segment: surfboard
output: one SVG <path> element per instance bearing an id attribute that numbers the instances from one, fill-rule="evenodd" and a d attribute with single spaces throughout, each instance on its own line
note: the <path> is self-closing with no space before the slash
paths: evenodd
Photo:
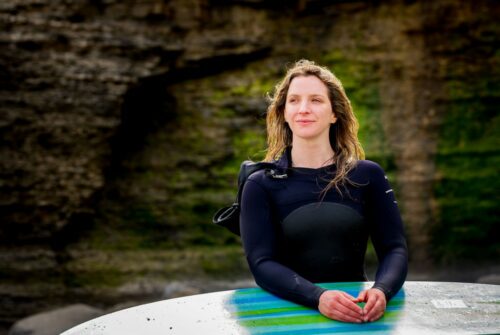
<path id="1" fill-rule="evenodd" d="M 376 322 L 357 324 L 345 323 L 331 320 L 323 316 L 316 310 L 304 307 L 279 298 L 259 288 L 250 288 L 203 294 L 161 301 L 130 308 L 100 317 L 77 326 L 63 333 L 62 335 L 135 334 L 153 335 L 182 334 L 206 335 L 215 334 L 255 335 L 280 334 L 342 334 L 346 335 L 363 334 L 489 334 L 500 333 L 500 285 L 433 282 L 407 282 L 388 304 L 384 316 Z M 355 282 L 353 283 L 328 283 L 319 285 L 328 289 L 343 290 L 355 297 L 363 289 L 371 287 L 371 282 Z"/>

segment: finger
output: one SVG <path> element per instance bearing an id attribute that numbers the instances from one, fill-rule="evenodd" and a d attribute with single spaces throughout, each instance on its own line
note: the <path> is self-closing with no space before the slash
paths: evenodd
<path id="1" fill-rule="evenodd" d="M 331 313 L 330 318 L 336 320 L 344 322 L 358 323 L 362 323 L 364 321 L 363 320 L 357 317 L 354 317 L 350 315 L 342 313 L 341 311 L 337 310 L 333 310 Z"/>
<path id="2" fill-rule="evenodd" d="M 344 306 L 360 313 L 362 312 L 362 311 L 361 307 L 356 304 L 356 302 L 357 300 L 353 297 L 349 295 L 346 294 L 346 296 L 340 297 L 336 300 Z"/>
<path id="3" fill-rule="evenodd" d="M 340 294 L 344 297 L 349 300 L 354 301 L 357 299 L 355 298 L 349 294 L 345 292 L 340 292 Z"/>
<path id="4" fill-rule="evenodd" d="M 354 308 L 354 310 L 358 311 L 361 313 L 363 313 L 362 308 L 358 305 L 356 304 L 360 302 L 358 298 L 356 296 L 356 298 L 344 292 L 342 292 L 342 295 L 348 300 L 345 300 L 343 304 L 347 307 L 350 308 Z M 347 302 L 347 301 L 352 302 L 352 304 Z"/>
<path id="5" fill-rule="evenodd" d="M 381 318 L 384 314 L 384 309 L 375 311 L 370 315 L 366 317 L 367 322 L 372 322 L 377 320 Z"/>
<path id="6" fill-rule="evenodd" d="M 382 312 L 378 313 L 378 314 L 374 316 L 369 319 L 369 322 L 373 322 L 379 320 L 384 314 L 384 312 Z"/>
<path id="7" fill-rule="evenodd" d="M 361 307 L 360 307 L 356 304 L 358 300 L 351 295 L 347 293 L 343 292 L 339 292 L 341 293 L 335 298 L 335 302 L 339 303 L 343 305 L 356 311 L 362 312 Z"/>
<path id="8" fill-rule="evenodd" d="M 338 302 L 332 307 L 336 310 L 337 310 L 343 314 L 351 316 L 359 319 L 362 320 L 363 314 L 363 312 L 361 308 L 351 300 L 348 299 L 344 297 L 343 298 L 339 298 L 336 302 Z"/>
<path id="9" fill-rule="evenodd" d="M 357 297 L 355 302 L 365 302 L 366 300 L 367 291 L 365 290 L 361 291 L 358 295 L 358 297 Z"/>
<path id="10" fill-rule="evenodd" d="M 367 321 L 374 321 L 379 319 L 384 313 L 385 309 L 385 305 L 381 299 L 377 299 L 376 303 L 374 305 L 370 311 L 366 314 L 364 320 Z"/>
<path id="11" fill-rule="evenodd" d="M 360 323 L 364 321 L 360 316 L 352 315 L 353 312 L 347 309 L 339 303 L 332 300 L 329 304 L 323 305 L 325 304 L 319 306 L 319 309 L 322 314 L 331 319 L 332 319 L 344 322 L 351 322 Z"/>
<path id="12" fill-rule="evenodd" d="M 340 291 L 332 291 L 324 293 L 323 299 L 320 298 L 320 304 L 319 308 L 321 313 L 326 316 L 332 319 L 345 322 L 354 322 L 359 323 L 363 322 L 363 318 L 362 309 L 355 303 L 356 299 L 352 296 L 344 292 Z"/>
<path id="13" fill-rule="evenodd" d="M 365 301 L 366 303 L 363 309 L 365 315 L 368 315 L 375 305 L 377 301 L 378 297 L 375 295 L 373 295 L 367 294 Z"/>

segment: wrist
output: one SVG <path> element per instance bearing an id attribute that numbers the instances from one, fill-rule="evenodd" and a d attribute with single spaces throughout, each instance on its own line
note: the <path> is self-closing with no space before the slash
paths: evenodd
<path id="1" fill-rule="evenodd" d="M 322 297 L 324 300 L 324 297 L 325 293 L 329 290 L 322 288 L 320 289 L 322 290 L 318 290 L 317 295 L 317 308 L 319 308 L 319 306 L 322 300 Z"/>
<path id="2" fill-rule="evenodd" d="M 383 288 L 379 286 L 375 286 L 375 285 L 370 289 L 376 290 L 382 293 L 386 301 L 390 300 L 388 298 L 388 292 Z"/>

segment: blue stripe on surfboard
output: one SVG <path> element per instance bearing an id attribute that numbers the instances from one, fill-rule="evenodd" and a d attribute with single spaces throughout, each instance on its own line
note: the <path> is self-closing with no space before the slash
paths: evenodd
<path id="1" fill-rule="evenodd" d="M 276 334 L 326 334 L 334 333 L 337 334 L 365 334 L 368 332 L 372 334 L 380 333 L 385 334 L 389 331 L 394 328 L 395 322 L 387 322 L 381 321 L 373 323 L 353 324 L 349 323 L 345 323 L 328 320 L 328 322 L 296 324 L 283 324 L 263 326 L 252 327 L 243 322 L 242 325 L 253 335 Z"/>
<path id="2" fill-rule="evenodd" d="M 278 301 L 283 300 L 259 288 L 251 288 L 247 289 L 240 289 L 235 291 L 235 294 L 232 299 L 236 304 L 242 303 L 249 302 L 253 303 L 261 301 Z M 317 285 L 329 289 L 334 289 L 341 290 L 349 294 L 353 295 L 357 295 L 364 287 L 363 283 L 323 283 Z"/>
<path id="3" fill-rule="evenodd" d="M 245 320 L 268 318 L 273 318 L 284 317 L 295 316 L 314 315 L 319 313 L 315 310 L 309 309 L 305 310 L 288 311 L 284 312 L 275 312 L 258 314 L 250 315 L 238 315 L 238 319 Z"/>
<path id="4" fill-rule="evenodd" d="M 317 315 L 320 313 L 316 310 L 310 309 L 306 309 L 304 310 L 280 311 L 273 311 L 266 313 L 251 314 L 247 315 L 242 315 L 238 313 L 234 314 L 238 319 L 243 321 L 250 320 L 254 320 L 265 319 L 290 317 L 299 316 L 304 316 Z M 394 312 L 400 310 L 400 308 L 386 308 L 386 316 L 388 314 L 387 321 L 391 318 L 395 318 L 390 314 L 394 314 Z"/>
<path id="5" fill-rule="evenodd" d="M 256 328 L 247 329 L 251 335 L 321 335 L 331 334 L 340 335 L 364 335 L 368 334 L 372 335 L 387 334 L 394 328 L 391 326 L 382 326 L 366 328 L 357 328 L 353 327 L 341 329 L 335 327 L 323 328 L 314 328 L 309 326 L 305 327 L 292 329 L 291 327 L 276 326 L 278 327 L 266 327 L 262 329 Z"/>
<path id="6" fill-rule="evenodd" d="M 235 307 L 240 310 L 253 309 L 259 309 L 275 307 L 277 308 L 282 307 L 300 307 L 300 305 L 290 302 L 270 295 L 267 297 L 255 297 L 249 296 L 244 299 L 239 298 L 238 296 L 234 296 L 229 299 L 229 304 Z M 389 302 L 389 306 L 393 306 L 395 307 L 404 303 L 404 295 L 400 292 Z"/>
<path id="7" fill-rule="evenodd" d="M 260 335 L 273 334 L 362 334 L 384 334 L 391 330 L 397 322 L 398 316 L 404 305 L 404 293 L 402 289 L 389 303 L 384 317 L 376 323 L 356 324 L 344 323 L 331 320 L 324 317 L 317 311 L 279 298 L 259 288 L 237 290 L 227 302 L 226 308 L 250 334 Z M 327 283 L 329 284 L 318 284 L 324 288 L 342 290 L 356 297 L 365 287 L 365 283 Z"/>
<path id="8" fill-rule="evenodd" d="M 241 324 L 252 334 L 327 334 L 331 333 L 340 334 L 366 334 L 368 331 L 370 334 L 379 333 L 383 333 L 385 334 L 395 327 L 396 322 L 388 322 L 388 320 L 380 320 L 379 322 L 371 323 L 358 324 L 335 322 L 337 321 L 329 320 L 328 321 L 316 323 L 290 324 L 278 324 L 253 327 L 245 323 Z"/>
<path id="9" fill-rule="evenodd" d="M 290 302 L 282 301 L 272 301 L 256 302 L 254 303 L 250 301 L 244 304 L 235 304 L 232 302 L 226 306 L 229 310 L 233 311 L 242 311 L 240 312 L 247 311 L 258 310 L 269 309 L 286 308 L 305 309 L 309 308 L 302 306 Z"/>
<path id="10" fill-rule="evenodd" d="M 242 304 L 249 303 L 253 304 L 255 303 L 266 302 L 281 303 L 281 299 L 272 295 L 268 294 L 266 295 L 253 295 L 239 296 L 237 295 L 232 298 L 232 302 L 236 304 Z"/>
<path id="11" fill-rule="evenodd" d="M 243 324 L 250 326 L 258 326 L 264 323 L 268 325 L 277 324 L 300 324 L 323 323 L 331 323 L 331 320 L 323 316 L 317 311 L 312 309 L 304 313 L 303 311 L 295 313 L 291 312 L 278 313 L 258 314 L 241 317 L 240 315 L 238 319 Z M 387 311 L 381 321 L 385 323 L 389 323 L 397 320 L 398 316 L 398 312 Z"/>
<path id="12" fill-rule="evenodd" d="M 249 303 L 236 305 L 229 305 L 225 307 L 231 312 L 236 312 L 242 315 L 248 314 L 253 311 L 266 310 L 275 310 L 278 312 L 283 309 L 293 310 L 294 312 L 303 311 L 308 311 L 312 309 L 291 303 L 264 302 L 260 303 Z M 402 308 L 403 300 L 397 299 L 393 299 L 388 303 L 386 310 L 389 311 L 393 311 L 398 310 Z"/>
<path id="13" fill-rule="evenodd" d="M 334 289 L 346 291 L 357 292 L 361 291 L 365 286 L 365 282 L 340 282 L 338 283 L 319 283 L 318 286 L 323 287 L 329 289 Z M 237 289 L 238 294 L 243 295 L 249 294 L 252 295 L 268 295 L 268 293 L 260 288 L 247 288 L 243 289 Z"/>

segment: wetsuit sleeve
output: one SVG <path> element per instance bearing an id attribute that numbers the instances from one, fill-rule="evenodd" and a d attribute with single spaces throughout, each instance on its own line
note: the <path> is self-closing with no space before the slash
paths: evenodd
<path id="1" fill-rule="evenodd" d="M 272 221 L 271 204 L 269 195 L 261 185 L 252 180 L 248 180 L 244 187 L 241 204 L 240 224 L 241 236 L 248 264 L 257 284 L 264 289 L 282 298 L 313 308 L 318 308 L 319 298 L 325 289 L 318 287 L 278 261 L 276 255 L 276 231 Z"/>
<path id="2" fill-rule="evenodd" d="M 380 289 L 385 293 L 387 300 L 393 297 L 399 290 L 402 286 L 406 278 L 408 267 L 408 255 L 406 242 L 403 225 L 395 197 L 383 170 L 378 164 L 371 163 L 368 189 L 366 202 L 367 208 L 367 213 L 369 220 L 371 238 L 379 261 L 379 265 L 376 273 L 374 287 Z"/>

